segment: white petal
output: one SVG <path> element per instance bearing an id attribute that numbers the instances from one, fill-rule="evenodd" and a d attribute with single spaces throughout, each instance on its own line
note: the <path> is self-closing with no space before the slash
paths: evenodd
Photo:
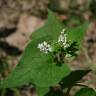
<path id="1" fill-rule="evenodd" d="M 47 46 L 47 42 L 45 41 L 42 43 L 46 46 Z"/>

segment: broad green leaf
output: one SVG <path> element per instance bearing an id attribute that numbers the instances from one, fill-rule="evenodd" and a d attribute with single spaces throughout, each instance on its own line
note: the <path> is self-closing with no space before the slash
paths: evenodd
<path id="1" fill-rule="evenodd" d="M 91 88 L 83 88 L 79 90 L 75 95 L 76 96 L 96 96 L 96 91 Z"/>
<path id="2" fill-rule="evenodd" d="M 65 87 L 66 88 L 73 86 L 74 84 L 80 80 L 91 71 L 89 70 L 75 70 L 77 71 L 73 71 L 67 76 L 61 80 L 60 84 L 64 90 Z"/>
<path id="3" fill-rule="evenodd" d="M 81 47 L 81 44 L 83 40 L 85 34 L 89 25 L 89 22 L 86 22 L 80 26 L 76 28 L 69 29 L 67 35 L 68 33 L 68 39 L 72 42 L 77 42 Z"/>
<path id="4" fill-rule="evenodd" d="M 31 40 L 27 46 L 23 55 L 19 63 L 13 72 L 2 82 L 0 87 L 3 88 L 7 88 L 21 86 L 28 83 L 32 83 L 36 86 L 43 87 L 47 87 L 56 85 L 57 83 L 61 81 L 61 79 L 65 77 L 70 73 L 70 69 L 67 64 L 62 64 L 62 66 L 57 66 L 53 61 L 53 60 L 49 53 L 48 55 L 44 54 L 37 48 L 38 44 L 44 41 L 46 41 L 50 43 L 54 41 L 58 40 L 58 37 L 63 28 L 62 24 L 61 24 L 51 11 L 49 11 L 48 19 L 45 25 L 32 34 L 31 39 Z M 86 31 L 81 29 L 87 28 L 83 27 L 87 25 L 85 23 L 82 28 L 82 26 L 68 31 L 68 38 L 69 36 L 71 41 L 75 41 L 79 42 L 82 40 L 84 32 Z M 77 37 L 76 32 L 78 32 L 78 36 Z"/>
<path id="5" fill-rule="evenodd" d="M 67 64 L 62 64 L 62 66 L 61 67 L 54 64 L 52 57 L 49 55 L 44 54 L 37 48 L 38 44 L 44 41 L 47 41 L 51 43 L 51 41 L 58 39 L 58 34 L 59 36 L 60 32 L 62 29 L 63 28 L 61 23 L 59 23 L 59 22 L 53 14 L 53 13 L 49 11 L 49 14 L 48 19 L 44 27 L 41 28 L 35 32 L 34 33 L 32 39 L 29 44 L 28 44 L 22 57 L 19 64 L 17 66 L 15 70 L 2 82 L 1 87 L 5 87 L 3 88 L 10 87 L 15 87 L 23 85 L 30 82 L 34 83 L 34 85 L 42 87 L 52 86 L 58 83 L 63 77 L 67 76 L 70 72 L 70 70 Z"/>

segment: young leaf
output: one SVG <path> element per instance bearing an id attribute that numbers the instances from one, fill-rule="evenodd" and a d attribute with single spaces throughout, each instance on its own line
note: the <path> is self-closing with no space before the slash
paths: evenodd
<path id="1" fill-rule="evenodd" d="M 63 89 L 66 88 L 71 87 L 72 86 L 86 75 L 91 71 L 89 70 L 77 70 L 70 73 L 70 74 L 61 80 L 60 84 Z"/>
<path id="2" fill-rule="evenodd" d="M 68 36 L 68 39 L 72 42 L 77 42 L 79 46 L 80 45 L 81 47 L 80 43 L 81 44 L 84 36 L 86 32 L 89 25 L 89 22 L 86 22 L 80 26 L 76 28 L 68 29 L 68 34 L 67 32 Z"/>
<path id="3" fill-rule="evenodd" d="M 76 96 L 96 96 L 96 91 L 91 88 L 83 88 L 79 90 L 75 95 Z"/>

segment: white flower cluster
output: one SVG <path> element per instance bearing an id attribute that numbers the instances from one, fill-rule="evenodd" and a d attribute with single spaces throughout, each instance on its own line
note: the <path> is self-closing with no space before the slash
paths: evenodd
<path id="1" fill-rule="evenodd" d="M 52 49 L 50 45 L 45 41 L 42 43 L 38 44 L 38 48 L 41 49 L 39 50 L 47 54 L 48 52 L 52 52 Z"/>
<path id="2" fill-rule="evenodd" d="M 51 45 L 50 45 L 45 41 L 43 42 L 39 44 L 38 43 L 38 47 L 40 50 L 41 51 L 47 54 L 48 53 L 53 51 Z M 67 41 L 67 34 L 63 33 L 65 32 L 65 29 L 63 29 L 58 39 L 58 43 L 63 44 L 64 49 L 65 48 L 69 46 L 68 42 Z"/>
<path id="3" fill-rule="evenodd" d="M 69 44 L 67 42 L 67 34 L 65 33 L 65 29 L 63 29 L 58 39 L 58 43 L 62 43 L 64 47 L 65 48 L 69 46 Z"/>

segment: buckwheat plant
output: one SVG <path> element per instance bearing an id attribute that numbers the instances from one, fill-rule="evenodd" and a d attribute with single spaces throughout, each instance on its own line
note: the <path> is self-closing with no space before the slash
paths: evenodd
<path id="1" fill-rule="evenodd" d="M 52 55 L 53 57 L 54 62 L 58 64 L 58 65 L 62 65 L 60 64 L 64 63 L 64 60 L 65 62 L 67 58 L 68 60 L 68 58 L 74 56 L 72 55 L 76 56 L 77 54 L 78 49 L 77 46 L 76 42 L 73 42 L 71 45 L 70 42 L 68 41 L 71 41 L 67 39 L 67 35 L 65 31 L 67 30 L 63 29 L 62 30 L 59 36 L 58 35 L 58 39 L 55 43 L 51 42 L 51 44 L 49 44 L 45 41 L 41 43 L 38 44 L 37 48 L 39 48 L 42 53 L 43 51 L 43 53 Z"/>
<path id="2" fill-rule="evenodd" d="M 96 92 L 94 88 L 91 88 L 87 85 L 82 83 L 81 79 L 90 72 L 93 71 L 89 68 L 90 69 L 86 69 L 72 70 L 70 67 L 69 61 L 73 60 L 77 56 L 82 45 L 81 44 L 85 33 L 88 27 L 88 22 L 86 22 L 78 27 L 69 29 L 70 28 L 64 28 L 64 26 L 62 26 L 62 24 L 50 10 L 48 12 L 48 20 L 47 20 L 45 25 L 32 34 L 30 42 L 26 47 L 24 52 L 21 58 L 19 63 L 13 71 L 9 76 L 0 82 L 0 89 L 4 90 L 3 91 L 1 96 L 5 96 L 4 93 L 7 87 L 8 88 L 12 88 L 10 89 L 22 87 L 21 86 L 30 84 L 34 86 L 36 90 L 37 94 L 37 96 L 71 96 L 70 92 L 73 87 L 77 86 L 81 89 L 77 90 L 77 91 L 74 96 L 96 96 Z"/>

